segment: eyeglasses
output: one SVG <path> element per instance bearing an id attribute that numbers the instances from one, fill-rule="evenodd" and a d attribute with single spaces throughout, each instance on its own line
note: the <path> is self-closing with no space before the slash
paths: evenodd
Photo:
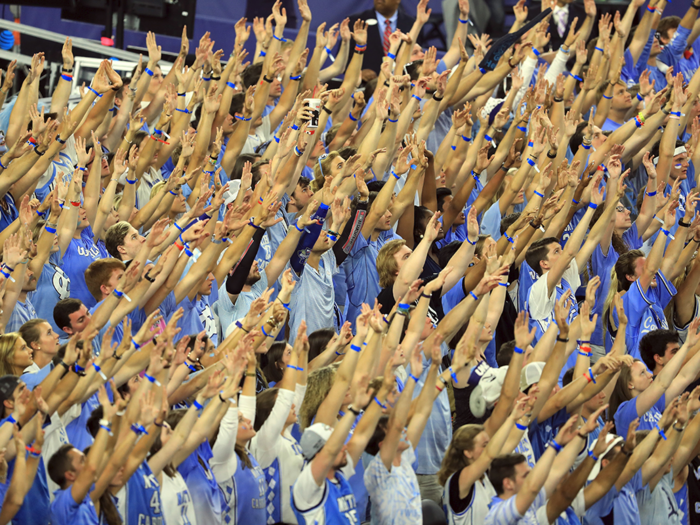
<path id="1" fill-rule="evenodd" d="M 616 207 L 616 211 L 622 213 L 628 210 L 624 207 L 625 206 L 619 205 L 617 206 Z"/>

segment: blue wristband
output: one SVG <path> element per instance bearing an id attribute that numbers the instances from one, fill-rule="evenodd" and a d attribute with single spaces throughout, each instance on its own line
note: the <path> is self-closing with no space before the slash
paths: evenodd
<path id="1" fill-rule="evenodd" d="M 516 129 L 525 133 L 527 132 L 527 128 L 525 127 L 520 126 L 516 126 Z"/>
<path id="2" fill-rule="evenodd" d="M 333 53 L 331 52 L 333 51 L 326 46 L 324 46 L 324 50 L 329 54 Z"/>
<path id="3" fill-rule="evenodd" d="M 197 410 L 201 410 L 204 408 L 202 404 L 201 404 L 195 399 L 193 402 L 193 404 Z"/>
<path id="4" fill-rule="evenodd" d="M 517 354 L 524 354 L 524 349 L 521 348 L 516 346 L 515 348 L 514 346 L 514 352 Z"/>
<path id="5" fill-rule="evenodd" d="M 596 210 L 598 206 L 597 204 L 590 202 L 592 203 L 589 203 L 588 207 L 591 209 Z"/>
<path id="6" fill-rule="evenodd" d="M 147 67 L 144 70 L 145 73 L 153 78 L 154 72 Z"/>
<path id="7" fill-rule="evenodd" d="M 471 142 L 471 137 L 467 137 L 463 135 L 462 134 L 462 139 L 466 142 Z"/>
<path id="8" fill-rule="evenodd" d="M 351 344 L 350 348 L 354 351 L 359 353 L 360 351 L 361 353 L 361 347 L 357 346 L 358 345 Z"/>
<path id="9" fill-rule="evenodd" d="M 260 56 L 263 57 L 267 56 L 266 55 L 266 52 L 261 50 L 260 52 Z"/>
<path id="10" fill-rule="evenodd" d="M 410 373 L 407 375 L 417 383 L 420 380 L 417 377 Z"/>
<path id="11" fill-rule="evenodd" d="M 479 299 L 477 295 L 472 291 L 471 292 L 470 290 L 469 295 L 473 297 L 475 301 L 478 301 Z"/>
<path id="12" fill-rule="evenodd" d="M 463 24 L 469 23 L 468 22 L 468 18 L 467 20 L 464 20 L 460 18 L 458 18 L 459 22 Z"/>
<path id="13" fill-rule="evenodd" d="M 182 109 L 176 108 L 175 111 L 183 113 L 190 114 L 190 111 L 186 109 Z"/>
<path id="14" fill-rule="evenodd" d="M 389 53 L 388 51 L 387 56 L 390 58 L 394 60 L 396 59 L 396 55 L 390 52 Z"/>
<path id="15" fill-rule="evenodd" d="M 515 425 L 518 430 L 523 431 L 527 430 L 527 426 L 519 424 L 520 423 L 515 422 Z"/>
<path id="16" fill-rule="evenodd" d="M 532 159 L 528 157 L 527 162 L 531 167 L 535 167 L 536 165 L 536 164 Z"/>
<path id="17" fill-rule="evenodd" d="M 422 101 L 421 97 L 416 96 L 418 95 L 412 94 L 412 98 L 414 98 L 420 102 Z"/>
<path id="18" fill-rule="evenodd" d="M 494 139 L 487 134 L 486 135 L 485 133 L 484 138 L 487 142 L 492 142 L 493 140 Z"/>
<path id="19" fill-rule="evenodd" d="M 533 45 L 532 50 L 536 57 L 540 57 L 541 54 Z"/>
<path id="20" fill-rule="evenodd" d="M 274 335 L 271 335 L 266 332 L 263 325 L 262 327 L 261 325 L 261 330 L 263 334 L 267 337 L 274 337 Z"/>
<path id="21" fill-rule="evenodd" d="M 654 192 L 646 192 L 646 195 L 650 197 L 656 196 L 657 195 L 657 191 L 652 191 Z"/>
<path id="22" fill-rule="evenodd" d="M 639 91 L 636 96 L 636 97 L 639 101 L 643 101 L 645 99 L 640 95 Z"/>
<path id="23" fill-rule="evenodd" d="M 458 379 L 456 373 L 455 374 L 451 366 L 448 369 L 453 380 L 457 385 L 458 383 Z"/>
<path id="24" fill-rule="evenodd" d="M 451 145 L 451 149 L 454 151 L 456 150 L 456 146 L 455 145 Z"/>
<path id="25" fill-rule="evenodd" d="M 588 456 L 592 458 L 593 460 L 597 462 L 598 461 L 598 457 L 597 457 L 593 454 L 593 450 L 589 450 L 588 452 Z"/>
<path id="26" fill-rule="evenodd" d="M 56 234 L 57 229 L 47 226 L 45 226 L 45 230 L 50 233 L 55 234 Z"/>
<path id="27" fill-rule="evenodd" d="M 475 246 L 477 244 L 478 240 L 476 241 L 471 241 L 467 235 L 466 239 L 465 239 L 468 244 Z"/>
<path id="28" fill-rule="evenodd" d="M 596 46 L 595 49 L 597 51 L 604 52 L 604 49 L 601 48 Z"/>
<path id="29" fill-rule="evenodd" d="M 386 405 L 381 403 L 376 396 L 373 399 L 381 408 L 386 410 L 387 408 L 387 406 Z"/>
<path id="30" fill-rule="evenodd" d="M 590 378 L 594 385 L 598 383 L 595 381 L 595 378 L 592 371 L 592 368 L 589 367 L 588 371 L 589 375 Z"/>
<path id="31" fill-rule="evenodd" d="M 607 100 L 613 99 L 612 98 L 612 96 L 607 96 L 603 94 L 602 97 Z"/>
<path id="32" fill-rule="evenodd" d="M 553 439 L 549 441 L 548 445 L 551 447 L 558 453 L 564 448 Z"/>
<path id="33" fill-rule="evenodd" d="M 299 81 L 302 77 L 301 75 L 293 76 L 290 75 L 290 80 Z"/>
<path id="34" fill-rule="evenodd" d="M 352 113 L 349 113 L 348 117 L 349 117 L 351 121 L 356 122 L 359 120 L 353 116 Z"/>
<path id="35" fill-rule="evenodd" d="M 228 81 L 226 82 L 226 86 L 227 86 L 233 89 L 236 89 L 235 83 Z"/>
<path id="36" fill-rule="evenodd" d="M 667 439 L 667 437 L 662 429 L 659 426 L 657 421 L 654 425 L 654 426 L 658 431 L 660 435 L 663 439 L 665 442 Z"/>
<path id="37" fill-rule="evenodd" d="M 535 190 L 533 193 L 541 198 L 544 198 L 544 195 L 541 193 Z"/>

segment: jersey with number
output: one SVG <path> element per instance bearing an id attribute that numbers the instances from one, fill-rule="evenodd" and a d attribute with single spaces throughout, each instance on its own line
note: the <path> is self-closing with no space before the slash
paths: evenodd
<path id="1" fill-rule="evenodd" d="M 71 158 L 66 153 L 62 152 L 58 154 L 59 160 L 53 160 L 51 164 L 40 178 L 37 185 L 34 195 L 39 201 L 43 202 L 51 191 L 56 187 L 58 181 L 62 178 L 70 178 L 74 170 Z"/>
<path id="2" fill-rule="evenodd" d="M 482 479 L 476 481 L 472 487 L 467 497 L 462 502 L 468 501 L 466 508 L 460 512 L 456 512 L 450 502 L 450 488 L 452 483 L 458 483 L 461 470 L 451 475 L 446 482 L 443 493 L 443 507 L 448 521 L 448 525 L 481 525 L 488 513 L 490 500 L 497 495 L 487 475 Z"/>
<path id="3" fill-rule="evenodd" d="M 163 525 L 163 509 L 160 494 L 160 485 L 156 477 L 152 472 L 147 462 L 144 461 L 126 483 L 124 521 L 124 525 L 142 525 L 146 524 L 155 525 Z"/>
<path id="4" fill-rule="evenodd" d="M 534 468 L 536 460 L 533 448 L 529 438 L 529 429 L 524 432 L 524 433 L 520 441 L 516 447 L 513 453 L 519 453 L 524 455 L 528 464 L 530 468 Z"/>
<path id="5" fill-rule="evenodd" d="M 267 481 L 264 473 L 251 453 L 247 451 L 248 458 L 252 464 L 252 468 L 246 467 L 237 455 L 238 465 L 232 479 L 220 485 L 229 506 L 229 514 L 233 519 L 233 523 L 240 525 L 264 525 L 267 519 L 266 504 Z"/>
<path id="6" fill-rule="evenodd" d="M 222 522 L 223 515 L 227 507 L 223 494 L 212 471 L 209 467 L 209 461 L 212 456 L 211 447 L 206 439 L 201 445 L 178 466 L 178 470 L 185 480 L 190 491 L 194 505 L 194 511 L 199 524 L 218 523 Z"/>
<path id="7" fill-rule="evenodd" d="M 324 479 L 323 495 L 321 501 L 315 506 L 308 509 L 298 508 L 295 501 L 294 491 L 295 485 L 292 490 L 292 506 L 299 525 L 311 525 L 340 524 L 355 525 L 360 523 L 357 511 L 355 497 L 349 484 L 341 472 L 337 472 L 333 480 Z"/>
<path id="8" fill-rule="evenodd" d="M 71 240 L 64 254 L 62 268 L 71 280 L 70 297 L 80 299 L 87 308 L 91 308 L 97 304 L 97 302 L 88 289 L 85 279 L 85 272 L 91 263 L 101 258 L 101 252 L 95 243 L 92 231 L 90 227 L 86 227 L 80 234 L 80 238 Z"/>
<path id="9" fill-rule="evenodd" d="M 29 293 L 28 296 L 33 302 L 38 318 L 46 320 L 52 327 L 55 332 L 60 333 L 59 329 L 54 320 L 53 311 L 58 301 L 69 298 L 70 296 L 70 280 L 68 276 L 60 267 L 62 260 L 59 253 L 57 252 L 50 255 L 48 262 L 44 264 L 43 269 L 37 283 L 36 290 Z"/>
<path id="10" fill-rule="evenodd" d="M 178 471 L 172 478 L 163 471 L 160 494 L 163 507 L 162 509 L 166 525 L 197 525 L 192 498 L 187 485 Z"/>

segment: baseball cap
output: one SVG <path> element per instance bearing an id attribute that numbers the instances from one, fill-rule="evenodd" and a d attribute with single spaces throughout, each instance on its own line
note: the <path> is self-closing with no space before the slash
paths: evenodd
<path id="1" fill-rule="evenodd" d="M 300 445 L 302 450 L 302 454 L 307 461 L 309 461 L 323 448 L 333 432 L 333 428 L 323 423 L 315 423 L 308 427 L 303 433 L 300 441 Z"/>
<path id="2" fill-rule="evenodd" d="M 599 473 L 602 467 L 602 461 L 605 456 L 616 446 L 622 444 L 624 440 L 623 437 L 613 434 L 607 434 L 606 437 L 607 446 L 604 452 L 600 456 L 594 465 L 588 477 L 588 481 L 591 481 L 595 479 Z M 589 451 L 593 451 L 596 445 L 598 440 L 596 438 L 591 444 L 588 449 Z"/>
<path id="3" fill-rule="evenodd" d="M 224 207 L 226 207 L 233 202 L 234 202 L 238 194 L 240 188 L 241 182 L 240 180 L 233 180 L 228 183 L 228 189 L 223 193 L 224 203 Z"/>
<path id="4" fill-rule="evenodd" d="M 7 400 L 12 399 L 13 393 L 20 381 L 19 377 L 12 375 L 5 375 L 0 378 L 0 404 Z"/>
<path id="5" fill-rule="evenodd" d="M 526 365 L 521 372 L 520 385 L 520 390 L 525 391 L 529 387 L 535 383 L 539 382 L 546 362 L 533 362 Z"/>
<path id="6" fill-rule="evenodd" d="M 470 410 L 475 417 L 482 417 L 485 413 L 487 409 L 491 409 L 499 398 L 508 368 L 506 365 L 505 367 L 495 368 L 488 367 L 483 373 L 478 384 L 473 390 L 470 395 Z"/>

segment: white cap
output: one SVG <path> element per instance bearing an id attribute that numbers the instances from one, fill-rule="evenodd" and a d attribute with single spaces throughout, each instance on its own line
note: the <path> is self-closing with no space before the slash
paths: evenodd
<path id="1" fill-rule="evenodd" d="M 520 391 L 524 391 L 529 387 L 535 383 L 539 382 L 546 362 L 533 362 L 528 364 L 521 370 L 520 387 Z"/>
<path id="2" fill-rule="evenodd" d="M 323 448 L 333 432 L 333 428 L 323 423 L 315 423 L 305 429 L 300 440 L 300 444 L 304 458 L 309 461 Z"/>
<path id="3" fill-rule="evenodd" d="M 240 180 L 233 180 L 228 183 L 228 189 L 223 193 L 224 201 L 224 205 L 225 209 L 230 203 L 234 202 L 238 194 L 240 188 L 241 182 Z"/>
<path id="4" fill-rule="evenodd" d="M 624 441 L 623 437 L 612 434 L 607 434 L 606 437 L 607 446 L 603 454 L 601 454 L 592 469 L 588 477 L 588 481 L 591 481 L 596 478 L 600 471 L 602 467 L 602 461 L 605 456 L 616 446 L 620 444 Z M 588 450 L 593 451 L 596 445 L 598 440 L 596 438 L 591 444 Z"/>
<path id="5" fill-rule="evenodd" d="M 496 368 L 487 367 L 480 379 L 478 384 L 471 393 L 469 401 L 470 405 L 470 410 L 474 416 L 478 418 L 483 416 L 487 409 L 493 408 L 496 402 L 500 397 L 503 384 L 508 368 L 507 366 Z"/>

